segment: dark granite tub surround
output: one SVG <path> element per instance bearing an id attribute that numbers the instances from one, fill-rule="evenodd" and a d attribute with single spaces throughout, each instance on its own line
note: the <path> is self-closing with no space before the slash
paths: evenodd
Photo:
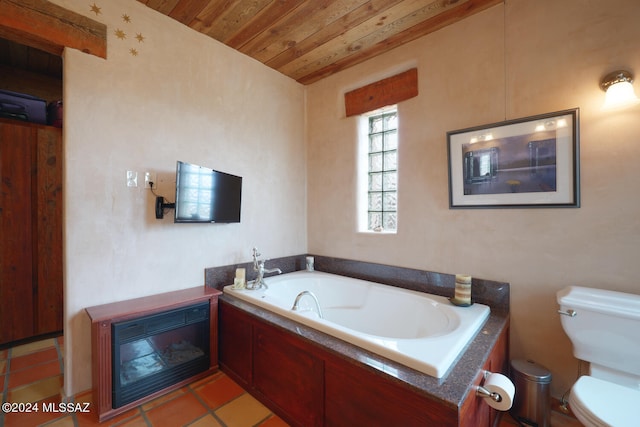
<path id="1" fill-rule="evenodd" d="M 314 256 L 316 270 L 370 281 L 446 297 L 453 297 L 455 290 L 455 274 L 448 274 L 386 265 L 367 262 L 307 254 L 299 255 L 266 260 L 266 268 L 280 268 L 284 274 L 304 269 L 306 264 L 306 256 Z M 510 284 L 503 282 L 472 278 L 472 301 L 490 306 L 493 312 L 509 313 Z M 248 263 L 209 268 L 205 269 L 205 285 L 221 290 L 225 286 L 233 284 L 236 268 L 242 267 L 246 269 L 246 280 L 253 280 L 256 276 L 252 261 Z"/>
<path id="2" fill-rule="evenodd" d="M 220 290 L 225 286 L 234 284 L 234 281 L 236 268 L 246 268 L 246 281 L 255 280 L 257 276 L 257 272 L 253 268 L 253 262 L 236 264 L 217 267 L 205 268 L 205 286 L 216 288 Z M 265 262 L 265 268 L 280 268 L 283 273 L 288 273 L 304 269 L 306 261 L 305 255 L 290 256 L 273 259 L 267 259 Z M 265 277 L 276 275 L 276 273 L 267 273 Z"/>
<path id="3" fill-rule="evenodd" d="M 455 274 L 448 274 L 386 265 L 366 262 L 319 256 L 315 256 L 315 266 L 317 270 L 370 281 L 446 297 L 453 297 L 455 290 Z M 509 312 L 509 299 L 510 295 L 508 283 L 472 278 L 472 301 L 488 305 L 495 311 Z"/>

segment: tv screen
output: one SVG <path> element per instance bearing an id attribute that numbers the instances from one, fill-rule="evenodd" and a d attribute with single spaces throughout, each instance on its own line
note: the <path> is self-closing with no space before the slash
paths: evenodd
<path id="1" fill-rule="evenodd" d="M 177 163 L 176 182 L 175 222 L 211 223 L 240 223 L 242 181 L 242 177 L 237 176 L 195 165 L 179 161 Z"/>

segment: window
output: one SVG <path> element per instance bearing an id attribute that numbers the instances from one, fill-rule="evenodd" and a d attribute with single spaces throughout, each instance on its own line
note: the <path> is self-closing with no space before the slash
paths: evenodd
<path id="1" fill-rule="evenodd" d="M 395 107 L 391 110 L 387 110 L 368 116 L 367 180 L 367 225 L 366 230 L 373 231 L 390 231 L 395 232 L 397 228 L 397 168 L 398 160 L 397 111 Z"/>

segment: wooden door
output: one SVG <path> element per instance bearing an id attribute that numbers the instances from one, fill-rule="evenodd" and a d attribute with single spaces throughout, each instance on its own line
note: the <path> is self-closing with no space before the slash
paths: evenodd
<path id="1" fill-rule="evenodd" d="M 0 120 L 0 326 L 0 344 L 62 330 L 62 166 L 61 129 L 4 120 Z"/>
<path id="2" fill-rule="evenodd" d="M 34 307 L 34 335 L 40 335 L 63 330 L 63 295 L 62 222 L 62 156 L 62 136 L 61 129 L 47 126 L 40 126 L 37 131 L 36 164 L 37 168 L 36 179 L 36 209 L 32 211 L 36 230 L 35 273 L 37 277 L 36 281 Z"/>
<path id="3" fill-rule="evenodd" d="M 0 127 L 0 175 L 1 179 L 0 202 L 0 323 L 0 344 L 32 336 L 34 330 L 33 295 L 33 246 L 31 212 L 33 207 L 32 188 L 32 174 L 35 146 L 32 135 L 32 128 L 25 126 L 19 126 L 2 123 Z"/>

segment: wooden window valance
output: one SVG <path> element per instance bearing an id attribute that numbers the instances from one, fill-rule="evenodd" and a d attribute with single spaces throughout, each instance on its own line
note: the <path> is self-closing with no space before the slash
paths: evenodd
<path id="1" fill-rule="evenodd" d="M 405 100 L 409 99 L 418 95 L 418 89 L 417 68 L 413 68 L 409 70 L 393 76 L 351 91 L 345 94 L 345 98 L 346 116 L 349 117 L 369 112 L 388 105 L 392 105 Z"/>

